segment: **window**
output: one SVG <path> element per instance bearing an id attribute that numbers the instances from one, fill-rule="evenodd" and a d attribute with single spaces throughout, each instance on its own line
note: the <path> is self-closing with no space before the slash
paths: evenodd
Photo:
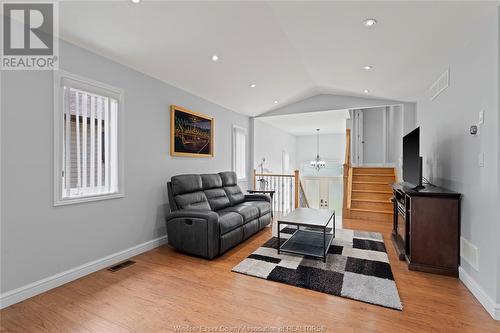
<path id="1" fill-rule="evenodd" d="M 239 181 L 246 181 L 246 141 L 247 133 L 246 129 L 237 126 L 233 126 L 233 169 L 236 173 Z"/>
<path id="2" fill-rule="evenodd" d="M 55 126 L 55 205 L 59 205 L 119 197 L 123 196 L 122 163 L 121 141 L 123 106 L 121 90 L 67 73 L 58 70 L 54 76 Z"/>

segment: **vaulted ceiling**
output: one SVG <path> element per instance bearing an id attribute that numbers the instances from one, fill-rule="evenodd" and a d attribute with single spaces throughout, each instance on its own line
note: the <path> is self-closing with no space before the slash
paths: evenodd
<path id="1" fill-rule="evenodd" d="M 467 40 L 474 33 L 473 27 L 489 10 L 496 10 L 497 2 L 346 2 L 179 2 L 143 0 L 139 5 L 128 1 L 60 1 L 60 32 L 62 38 L 235 111 L 249 115 L 256 115 L 314 95 L 330 93 L 411 101 L 430 86 L 432 82 L 446 67 L 454 48 Z M 379 22 L 372 28 L 367 28 L 361 23 L 371 16 Z M 215 53 L 220 57 L 216 63 L 210 59 Z M 369 71 L 363 69 L 364 64 L 374 68 Z"/>

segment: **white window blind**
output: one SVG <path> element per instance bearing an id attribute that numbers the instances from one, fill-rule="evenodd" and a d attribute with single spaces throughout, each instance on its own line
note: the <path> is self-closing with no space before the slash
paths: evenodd
<path id="1" fill-rule="evenodd" d="M 55 87 L 61 91 L 56 95 L 60 98 L 62 107 L 56 111 L 56 124 L 61 127 L 56 130 L 56 148 L 60 146 L 57 163 L 59 167 L 59 189 L 56 199 L 56 204 L 86 201 L 77 199 L 106 198 L 106 195 L 120 194 L 119 135 L 120 95 L 113 91 L 109 91 L 92 83 L 63 77 L 58 79 L 59 84 Z"/>
<path id="2" fill-rule="evenodd" d="M 239 180 L 246 179 L 246 138 L 247 134 L 245 128 L 235 127 L 233 129 L 233 166 Z"/>

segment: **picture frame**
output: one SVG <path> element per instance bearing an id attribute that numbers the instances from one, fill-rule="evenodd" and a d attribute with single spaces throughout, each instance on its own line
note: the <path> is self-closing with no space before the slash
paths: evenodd
<path id="1" fill-rule="evenodd" d="M 171 115 L 170 120 L 170 156 L 199 157 L 214 157 L 214 118 L 203 114 L 192 111 L 176 105 L 170 105 L 170 111 Z"/>

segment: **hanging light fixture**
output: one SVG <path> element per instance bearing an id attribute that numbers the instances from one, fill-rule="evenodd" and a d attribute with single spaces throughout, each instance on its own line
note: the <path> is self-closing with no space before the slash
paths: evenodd
<path id="1" fill-rule="evenodd" d="M 326 162 L 321 159 L 319 153 L 319 133 L 320 129 L 316 129 L 317 133 L 317 154 L 315 159 L 310 162 L 310 166 L 318 171 L 326 166 Z"/>

